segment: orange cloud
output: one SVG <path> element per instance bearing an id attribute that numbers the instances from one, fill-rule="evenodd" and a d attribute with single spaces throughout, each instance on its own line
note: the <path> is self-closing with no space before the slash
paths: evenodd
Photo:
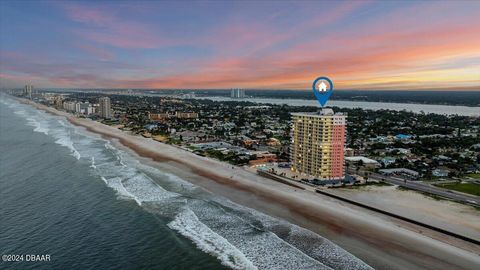
<path id="1" fill-rule="evenodd" d="M 160 81 L 154 80 L 149 84 L 155 87 L 195 87 L 207 88 L 212 87 L 285 88 L 308 88 L 312 79 L 319 75 L 329 75 L 338 82 L 337 86 L 341 88 L 370 87 L 400 88 L 400 82 L 404 82 L 407 88 L 416 82 L 424 87 L 436 87 L 444 85 L 452 87 L 475 84 L 480 85 L 480 71 L 475 74 L 476 66 L 469 70 L 466 66 L 460 80 L 455 80 L 450 76 L 440 76 L 441 72 L 436 70 L 438 65 L 453 64 L 462 60 L 480 57 L 480 38 L 477 29 L 460 24 L 439 29 L 435 28 L 422 31 L 409 31 L 339 39 L 333 39 L 331 45 L 326 48 L 321 48 L 322 42 L 313 42 L 306 45 L 302 44 L 289 50 L 265 55 L 260 57 L 219 58 L 203 62 L 200 69 L 194 73 L 183 74 L 183 76 L 163 77 Z M 429 76 L 429 80 L 422 78 L 428 70 L 432 73 L 438 73 L 436 77 Z M 379 83 L 376 78 L 382 78 Z M 461 73 L 456 72 L 457 76 Z"/>

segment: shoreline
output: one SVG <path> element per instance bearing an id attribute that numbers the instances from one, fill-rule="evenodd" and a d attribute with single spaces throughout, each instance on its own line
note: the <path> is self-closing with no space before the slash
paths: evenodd
<path id="1" fill-rule="evenodd" d="M 331 199 L 320 197 L 308 191 L 302 191 L 261 177 L 243 169 L 215 160 L 199 156 L 184 150 L 149 139 L 132 135 L 112 127 L 87 119 L 77 118 L 70 114 L 30 101 L 20 100 L 48 113 L 64 117 L 71 123 L 103 136 L 108 139 L 117 141 L 140 157 L 158 164 L 167 164 L 178 174 L 185 175 L 187 179 L 215 194 L 221 195 L 235 202 L 285 220 L 311 230 L 325 237 L 377 269 L 443 269 L 474 269 L 480 262 L 479 252 L 472 253 L 426 236 L 421 232 L 405 229 L 406 225 L 394 220 L 369 213 Z"/>
<path id="2" fill-rule="evenodd" d="M 389 102 L 365 101 L 341 100 L 331 100 L 329 107 L 336 107 L 350 109 L 360 108 L 363 110 L 371 110 L 375 111 L 380 110 L 386 110 L 401 111 L 405 110 L 412 113 L 419 114 L 423 111 L 426 114 L 450 115 L 449 116 L 455 115 L 471 117 L 480 117 L 480 106 L 433 104 L 411 103 Z M 207 97 L 196 97 L 193 99 L 199 99 L 215 101 L 241 101 L 252 102 L 261 105 L 267 105 L 269 104 L 280 105 L 284 104 L 290 106 L 316 106 L 316 100 L 303 99 L 287 98 L 283 99 L 279 98 L 255 98 L 233 99 L 221 96 L 211 96 Z M 458 110 L 464 110 L 462 112 Z"/>
<path id="3" fill-rule="evenodd" d="M 360 102 L 377 103 L 383 103 L 390 104 L 388 103 L 399 104 L 420 105 L 446 106 L 459 107 L 470 107 L 475 108 L 480 107 L 479 105 L 458 104 L 440 103 L 423 103 L 409 102 L 387 101 L 373 101 L 365 100 L 343 99 L 333 99 L 330 101 L 353 102 L 357 102 L 362 101 Z M 266 97 L 251 97 L 249 98 L 244 98 L 247 99 L 251 100 L 260 99 L 273 99 L 290 100 L 294 100 L 311 101 L 311 99 L 305 98 L 282 98 L 276 97 L 278 98 Z M 227 96 L 197 96 L 196 99 L 204 98 L 219 97 L 229 97 Z M 234 100 L 236 99 L 231 99 Z"/>

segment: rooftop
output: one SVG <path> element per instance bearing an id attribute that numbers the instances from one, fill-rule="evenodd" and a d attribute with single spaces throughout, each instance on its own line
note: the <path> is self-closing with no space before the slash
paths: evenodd
<path id="1" fill-rule="evenodd" d="M 353 156 L 351 157 L 345 157 L 346 162 L 347 161 L 356 162 L 361 161 L 366 164 L 380 164 L 377 161 L 366 157 L 360 156 Z"/>
<path id="2" fill-rule="evenodd" d="M 344 116 L 344 114 L 342 113 L 335 113 L 332 109 L 328 108 L 325 108 L 317 112 L 307 112 L 291 113 L 291 115 L 296 116 L 304 116 L 319 117 L 319 118 L 327 116 Z"/>

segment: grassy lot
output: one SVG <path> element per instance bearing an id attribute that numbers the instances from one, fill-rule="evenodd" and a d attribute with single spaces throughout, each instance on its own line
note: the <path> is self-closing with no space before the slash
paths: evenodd
<path id="1" fill-rule="evenodd" d="M 479 184 L 471 183 L 450 183 L 446 184 L 436 184 L 434 185 L 442 188 L 449 189 L 457 191 L 464 193 L 480 196 L 480 186 Z"/>
<path id="2" fill-rule="evenodd" d="M 467 176 L 478 179 L 480 179 L 480 173 L 473 173 L 471 174 L 467 174 Z"/>

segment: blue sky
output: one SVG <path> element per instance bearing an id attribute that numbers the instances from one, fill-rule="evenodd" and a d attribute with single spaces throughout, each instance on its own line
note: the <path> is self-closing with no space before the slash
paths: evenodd
<path id="1" fill-rule="evenodd" d="M 6 1 L 0 2 L 0 78 L 2 87 L 18 87 L 30 82 L 39 87 L 98 88 L 233 88 L 307 89 L 316 76 L 329 76 L 340 89 L 480 89 L 480 3 L 472 1 L 459 2 L 437 1 L 278 1 L 174 1 Z"/>

